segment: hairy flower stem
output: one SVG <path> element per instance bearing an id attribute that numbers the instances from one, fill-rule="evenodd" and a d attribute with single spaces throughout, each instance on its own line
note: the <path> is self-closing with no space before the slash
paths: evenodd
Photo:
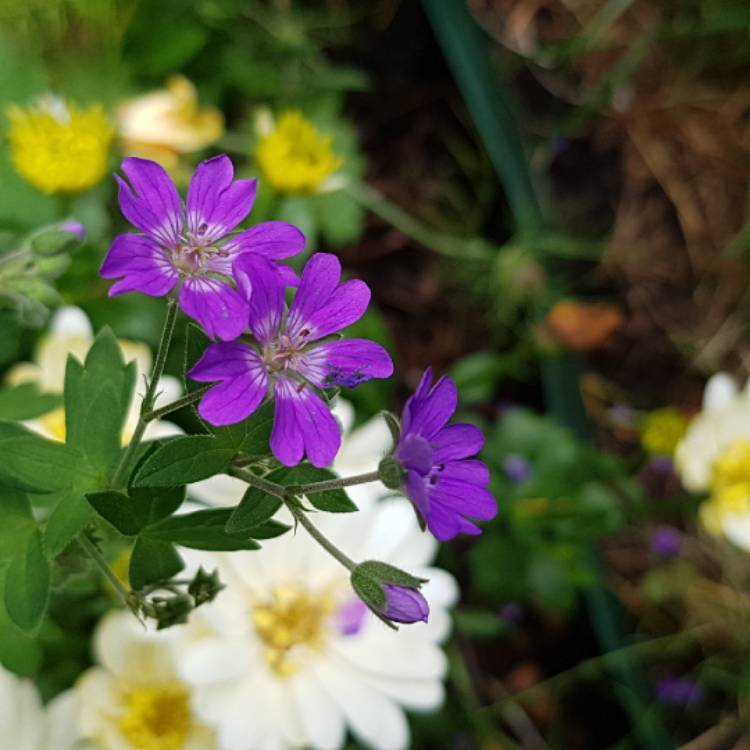
<path id="1" fill-rule="evenodd" d="M 160 408 L 151 410 L 143 415 L 143 419 L 147 422 L 157 420 L 184 407 L 194 403 L 199 400 L 211 386 L 207 385 L 201 387 L 194 391 Z"/>
<path id="2" fill-rule="evenodd" d="M 242 480 L 251 486 L 261 490 L 266 493 L 284 500 L 286 496 L 286 488 L 276 483 L 255 475 L 249 470 L 236 466 L 230 466 L 228 470 L 229 474 Z"/>
<path id="3" fill-rule="evenodd" d="M 335 559 L 349 571 L 353 571 L 357 564 L 332 543 L 313 523 L 302 509 L 293 501 L 289 500 L 285 500 L 285 504 L 299 524 L 303 526 L 313 539 L 331 555 Z"/>
<path id="4" fill-rule="evenodd" d="M 114 573 L 106 560 L 97 547 L 89 538 L 84 531 L 77 538 L 78 543 L 87 555 L 93 562 L 128 608 L 135 611 L 134 607 L 137 608 L 138 598 L 134 593 L 125 588 L 119 579 Z"/>
<path id="5" fill-rule="evenodd" d="M 231 475 L 241 479 L 251 486 L 277 497 L 283 501 L 298 523 L 303 526 L 310 535 L 334 558 L 350 571 L 356 567 L 356 563 L 335 546 L 313 523 L 295 500 L 295 494 L 302 494 L 298 492 L 298 487 L 286 487 L 256 476 L 246 469 L 235 467 L 228 470 Z M 360 480 L 371 475 L 350 478 Z M 314 483 L 306 487 L 316 487 Z M 362 483 L 361 482 L 350 482 L 350 484 Z M 374 481 L 370 478 L 363 481 Z M 329 484 L 322 482 L 317 485 Z M 346 480 L 330 480 L 334 481 L 348 481 Z"/>
<path id="6" fill-rule="evenodd" d="M 115 489 L 120 489 L 126 481 L 133 461 L 141 442 L 149 420 L 145 416 L 152 412 L 157 393 L 158 382 L 163 372 L 176 321 L 178 309 L 178 302 L 176 298 L 170 297 L 167 301 L 167 312 L 156 357 L 141 406 L 140 415 L 135 431 L 119 463 L 111 481 L 110 486 Z"/>
<path id="7" fill-rule="evenodd" d="M 300 485 L 290 485 L 285 488 L 287 496 L 292 495 L 311 494 L 378 481 L 380 478 L 378 470 L 360 475 L 323 481 Z"/>

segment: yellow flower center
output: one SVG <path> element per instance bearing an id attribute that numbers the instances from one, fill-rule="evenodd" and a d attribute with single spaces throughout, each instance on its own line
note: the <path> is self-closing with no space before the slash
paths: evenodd
<path id="1" fill-rule="evenodd" d="M 109 150 L 113 129 L 100 105 L 96 105 L 83 109 L 57 99 L 47 98 L 38 106 L 26 109 L 12 107 L 8 112 L 10 123 L 9 140 L 13 163 L 20 176 L 45 193 L 65 192 L 80 192 L 93 186 L 102 178 L 106 170 Z"/>
<path id="2" fill-rule="evenodd" d="M 679 410 L 669 407 L 656 410 L 647 414 L 643 422 L 641 434 L 641 442 L 647 453 L 652 456 L 673 456 L 677 445 L 684 435 L 688 426 L 688 419 Z"/>
<path id="3" fill-rule="evenodd" d="M 137 688 L 128 692 L 125 699 L 126 710 L 119 724 L 120 731 L 133 747 L 138 750 L 180 750 L 184 747 L 192 726 L 188 690 L 178 682 L 163 685 Z"/>
<path id="4" fill-rule="evenodd" d="M 705 528 L 714 536 L 722 536 L 724 532 L 723 524 L 726 517 L 739 514 L 750 513 L 750 440 L 741 438 L 734 441 L 714 462 L 710 498 L 700 506 L 700 518 Z"/>
<path id="5" fill-rule="evenodd" d="M 254 626 L 265 647 L 265 657 L 272 670 L 280 676 L 288 677 L 298 669 L 305 650 L 316 650 L 321 648 L 325 640 L 327 622 L 334 611 L 335 605 L 330 595 L 311 595 L 295 585 L 283 585 L 276 588 L 268 601 L 255 605 L 251 615 Z"/>
<path id="6" fill-rule="evenodd" d="M 715 461 L 713 466 L 712 487 L 715 493 L 729 486 L 740 483 L 750 483 L 750 440 L 743 438 L 735 440 Z"/>
<path id="7" fill-rule="evenodd" d="M 314 192 L 324 180 L 341 166 L 342 160 L 332 152 L 331 137 L 323 135 L 299 111 L 287 111 L 278 118 L 274 130 L 262 137 L 257 146 L 256 156 L 260 168 L 268 182 L 279 192 Z"/>

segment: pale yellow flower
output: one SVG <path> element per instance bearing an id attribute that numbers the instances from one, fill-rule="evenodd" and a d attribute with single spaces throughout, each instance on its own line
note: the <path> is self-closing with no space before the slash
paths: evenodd
<path id="1" fill-rule="evenodd" d="M 80 722 L 83 735 L 97 743 L 96 747 L 120 750 L 218 750 L 214 732 L 197 718 L 193 708 L 192 691 L 177 672 L 176 655 L 179 633 L 177 629 L 155 632 L 145 629 L 130 612 L 110 612 L 98 626 L 94 638 L 94 649 L 98 664 L 85 672 L 74 687 L 80 706 Z"/>
<path id="2" fill-rule="evenodd" d="M 262 174 L 274 189 L 283 193 L 313 193 L 322 190 L 329 179 L 342 164 L 342 159 L 333 152 L 332 145 L 332 137 L 322 133 L 297 110 L 283 112 L 270 129 L 261 136 L 256 148 L 256 159 Z"/>
<path id="3" fill-rule="evenodd" d="M 224 131 L 224 121 L 222 113 L 213 107 L 200 108 L 195 87 L 188 79 L 181 75 L 174 75 L 168 79 L 164 89 L 153 91 L 123 102 L 117 109 L 117 126 L 123 149 L 126 153 L 155 160 L 168 169 L 173 169 L 177 164 L 180 155 L 197 151 L 207 147 L 221 137 Z"/>
<path id="4" fill-rule="evenodd" d="M 8 135 L 12 162 L 18 173 L 27 181 L 45 193 L 72 193 L 84 191 L 98 183 L 105 174 L 112 135 L 112 127 L 101 106 L 97 104 L 82 109 L 55 96 L 46 96 L 31 108 L 12 107 L 7 111 L 11 126 Z"/>
<path id="5" fill-rule="evenodd" d="M 63 393 L 66 362 L 70 353 L 82 363 L 94 340 L 94 334 L 90 322 L 83 311 L 74 307 L 63 307 L 56 312 L 51 321 L 49 334 L 40 339 L 33 362 L 20 362 L 10 369 L 5 378 L 9 386 L 30 382 L 37 383 L 42 391 L 52 393 Z M 137 374 L 136 391 L 143 392 L 143 378 L 150 372 L 152 357 L 149 347 L 139 342 L 120 340 L 119 344 L 125 361 L 135 361 Z M 65 417 L 64 408 L 60 407 L 26 424 L 49 439 L 65 441 Z M 162 404 L 173 400 L 181 394 L 181 387 L 177 379 L 166 376 L 159 383 L 160 397 L 158 403 Z M 128 443 L 138 421 L 141 398 L 133 398 L 123 432 L 123 442 Z M 168 422 L 157 421 L 149 424 L 146 437 L 153 438 L 180 433 L 179 428 Z"/>
<path id="6" fill-rule="evenodd" d="M 750 393 L 747 388 L 741 392 L 732 378 L 723 372 L 711 377 L 705 387 L 702 412 L 694 418 L 675 452 L 675 467 L 685 487 L 691 491 L 708 493 L 710 498 L 702 504 L 699 514 L 704 528 L 714 536 L 725 537 L 741 548 L 750 551 Z"/>

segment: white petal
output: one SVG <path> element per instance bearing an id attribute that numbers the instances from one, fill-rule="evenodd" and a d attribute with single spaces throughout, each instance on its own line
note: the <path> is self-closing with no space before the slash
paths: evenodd
<path id="1" fill-rule="evenodd" d="M 50 333 L 57 338 L 68 337 L 72 336 L 93 339 L 93 329 L 89 320 L 85 312 L 80 308 L 72 306 L 63 306 L 58 309 L 53 316 L 50 322 Z"/>
<path id="2" fill-rule="evenodd" d="M 315 678 L 313 674 L 303 674 L 296 675 L 289 681 L 290 691 L 296 704 L 300 722 L 306 737 L 307 743 L 318 750 L 335 750 L 344 744 L 346 730 L 343 713 L 327 691 Z"/>
<path id="3" fill-rule="evenodd" d="M 220 507 L 234 506 L 238 504 L 247 488 L 247 483 L 224 474 L 214 476 L 208 479 L 189 485 L 188 491 L 191 496 L 209 505 Z"/>
<path id="4" fill-rule="evenodd" d="M 703 411 L 711 411 L 724 408 L 730 405 L 737 395 L 738 391 L 737 383 L 732 376 L 724 372 L 719 372 L 714 375 L 707 381 L 703 395 Z"/>
<path id="5" fill-rule="evenodd" d="M 45 739 L 44 744 L 40 746 L 40 750 L 71 750 L 80 736 L 79 713 L 80 709 L 76 693 L 71 689 L 60 694 L 48 704 Z"/>
<path id="6" fill-rule="evenodd" d="M 358 679 L 356 674 L 338 666 L 330 660 L 321 660 L 314 665 L 315 672 L 331 693 L 343 711 L 354 734 L 362 741 L 376 750 L 401 750 L 407 748 L 409 743 L 409 729 L 403 711 L 390 700 Z"/>
<path id="7" fill-rule="evenodd" d="M 723 517 L 722 522 L 724 532 L 729 540 L 736 545 L 746 551 L 750 551 L 750 513 L 738 513 L 734 514 L 727 514 Z"/>

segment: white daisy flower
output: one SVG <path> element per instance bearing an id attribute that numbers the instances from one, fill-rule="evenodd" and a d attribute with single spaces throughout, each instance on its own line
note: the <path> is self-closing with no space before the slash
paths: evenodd
<path id="1" fill-rule="evenodd" d="M 375 559 L 387 561 L 431 581 L 422 590 L 431 607 L 429 622 L 407 625 L 395 633 L 375 618 L 353 594 L 346 570 L 326 553 L 302 530 L 265 542 L 261 550 L 222 556 L 194 555 L 191 562 L 208 568 L 218 567 L 226 588 L 212 605 L 197 610 L 185 630 L 187 642 L 180 647 L 179 661 L 184 678 L 195 687 L 196 712 L 208 723 L 216 727 L 222 750 L 308 748 L 331 750 L 344 746 L 347 728 L 363 743 L 378 750 L 396 750 L 409 746 L 409 729 L 403 710 L 431 711 L 441 706 L 447 663 L 440 645 L 450 631 L 449 609 L 458 596 L 456 581 L 444 571 L 427 566 L 436 553 L 437 543 L 431 536 L 420 533 L 409 501 L 366 502 L 360 512 L 349 514 L 314 514 L 314 521 L 336 546 L 360 560 Z"/>
<path id="2" fill-rule="evenodd" d="M 707 382 L 703 398 L 703 409 L 692 421 L 684 437 L 677 446 L 675 453 L 675 468 L 685 488 L 694 492 L 710 492 L 710 497 L 701 507 L 701 520 L 708 531 L 716 535 L 723 535 L 742 548 L 750 551 L 750 387 L 740 391 L 734 379 L 726 373 L 717 373 Z"/>
<path id="3" fill-rule="evenodd" d="M 76 307 L 69 306 L 58 309 L 51 320 L 49 333 L 40 339 L 33 362 L 22 362 L 9 369 L 6 380 L 9 385 L 17 385 L 30 382 L 37 383 L 42 391 L 52 393 L 63 393 L 67 357 L 70 353 L 82 362 L 94 341 L 94 330 L 84 311 Z M 123 432 L 124 443 L 129 441 L 137 425 L 145 378 L 150 372 L 152 358 L 150 350 L 145 344 L 124 340 L 118 340 L 125 361 L 136 361 L 136 393 L 140 395 L 132 400 Z M 65 437 L 65 417 L 64 408 L 60 407 L 40 417 L 26 422 L 28 427 L 51 439 L 63 441 Z M 170 376 L 160 378 L 157 406 L 169 403 L 181 395 L 182 388 L 178 379 Z M 147 440 L 182 433 L 177 426 L 169 422 L 156 421 L 149 424 L 145 436 Z"/>
<path id="4" fill-rule="evenodd" d="M 91 668 L 80 677 L 75 687 L 80 707 L 80 725 L 83 736 L 94 743 L 96 747 L 108 750 L 218 750 L 213 731 L 202 723 L 193 712 L 191 688 L 180 677 L 176 668 L 175 654 L 180 638 L 179 630 L 149 631 L 129 612 L 111 612 L 100 622 L 94 637 L 94 649 L 99 666 Z"/>
<path id="5" fill-rule="evenodd" d="M 0 746 L 9 750 L 72 750 L 84 746 L 78 744 L 79 735 L 77 725 L 77 715 L 74 695 L 70 690 L 61 694 L 47 705 L 43 706 L 37 688 L 31 680 L 21 678 L 0 667 Z"/>

